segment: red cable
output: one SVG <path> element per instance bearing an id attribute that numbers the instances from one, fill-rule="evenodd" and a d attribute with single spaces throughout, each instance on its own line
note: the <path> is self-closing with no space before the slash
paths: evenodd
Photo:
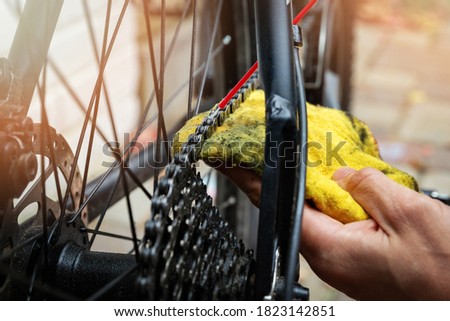
<path id="1" fill-rule="evenodd" d="M 248 80 L 254 73 L 258 68 L 259 65 L 257 61 L 246 73 L 233 88 L 221 101 L 219 104 L 219 109 L 224 109 L 228 103 L 236 94 L 240 89 Z M 294 19 L 293 22 L 294 25 L 297 25 L 301 20 L 310 10 L 316 3 L 319 0 L 310 0 L 309 2 Z"/>
<path id="2" fill-rule="evenodd" d="M 222 100 L 219 104 L 219 108 L 221 109 L 225 108 L 227 104 L 239 90 L 256 71 L 257 70 L 259 65 L 258 60 L 246 73 L 233 88 Z"/>
<path id="3" fill-rule="evenodd" d="M 310 0 L 308 4 L 304 7 L 298 15 L 294 18 L 293 23 L 295 25 L 297 25 L 303 18 L 311 9 L 317 2 L 319 0 Z"/>

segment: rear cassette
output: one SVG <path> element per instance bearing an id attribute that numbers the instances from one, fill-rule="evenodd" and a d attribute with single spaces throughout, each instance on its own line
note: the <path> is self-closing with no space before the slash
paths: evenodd
<path id="1" fill-rule="evenodd" d="M 236 300 L 248 298 L 251 286 L 249 281 L 252 270 L 252 251 L 246 251 L 242 242 L 238 240 L 217 208 L 213 206 L 211 197 L 206 194 L 206 187 L 194 166 L 184 166 L 172 164 L 167 170 L 166 175 L 160 183 L 152 203 L 153 216 L 146 224 L 145 236 L 141 253 L 141 271 L 139 279 L 139 291 L 143 298 L 153 300 Z"/>

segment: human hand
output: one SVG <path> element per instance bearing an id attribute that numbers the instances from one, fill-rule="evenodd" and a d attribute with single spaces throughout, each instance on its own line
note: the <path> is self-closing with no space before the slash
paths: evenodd
<path id="1" fill-rule="evenodd" d="M 356 299 L 379 300 L 404 299 L 450 299 L 450 228 L 450 207 L 396 183 L 379 171 L 369 168 L 358 171 L 348 168 L 342 168 L 335 173 L 333 178 L 371 215 L 371 219 L 347 224 L 343 224 L 306 205 L 303 219 L 301 252 L 317 275 L 332 286 Z M 246 193 L 254 204 L 258 206 L 261 189 L 261 177 L 249 170 L 238 168 L 225 168 L 225 166 L 216 166 Z"/>
<path id="2" fill-rule="evenodd" d="M 404 300 L 413 299 L 429 300 L 438 299 L 450 299 L 450 208 L 442 203 L 397 184 L 378 171 L 368 168 L 358 171 L 343 167 L 335 173 L 334 179 L 371 215 L 372 219 L 348 224 L 343 224 L 313 209 L 305 208 L 302 229 L 302 253 L 318 276 L 331 285 L 356 299 L 383 300 L 400 299 Z"/>
<path id="3" fill-rule="evenodd" d="M 238 186 L 248 197 L 253 204 L 257 207 L 259 207 L 260 198 L 261 192 L 261 176 L 251 170 L 239 167 L 226 167 L 223 163 L 219 162 L 204 161 L 209 166 L 214 168 L 226 176 Z"/>

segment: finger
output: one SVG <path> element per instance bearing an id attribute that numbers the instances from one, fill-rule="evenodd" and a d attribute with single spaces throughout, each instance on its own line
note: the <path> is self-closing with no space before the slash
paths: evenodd
<path id="1" fill-rule="evenodd" d="M 358 171 L 354 169 L 349 167 L 342 167 L 335 171 L 335 172 L 333 175 L 333 180 L 338 181 L 340 181 L 344 179 L 348 176 L 353 174 L 357 172 Z"/>
<path id="2" fill-rule="evenodd" d="M 306 259 L 313 257 L 317 258 L 320 257 L 321 253 L 325 255 L 331 251 L 339 242 L 336 238 L 343 226 L 343 224 L 336 220 L 316 210 L 306 206 L 304 210 L 302 221 L 302 230 L 301 251 Z"/>
<path id="3" fill-rule="evenodd" d="M 352 296 L 356 295 L 355 289 L 360 289 L 358 280 L 362 280 L 366 279 L 367 270 L 361 267 L 365 265 L 370 265 L 374 262 L 378 262 L 376 258 L 370 260 L 372 254 L 376 254 L 379 250 L 378 244 L 382 244 L 381 240 L 383 239 L 385 234 L 379 229 L 375 221 L 371 219 L 347 224 L 343 224 L 315 210 L 305 208 L 303 220 L 301 252 L 314 272 L 324 281 L 334 287 L 339 289 Z"/>
<path id="4" fill-rule="evenodd" d="M 397 183 L 389 178 L 381 172 L 372 168 L 365 168 L 359 171 L 348 168 L 343 168 L 335 172 L 333 177 L 340 186 L 351 194 L 351 195 L 381 227 L 387 232 L 395 230 L 402 226 L 402 221 L 408 209 L 404 205 L 409 203 L 408 200 L 413 200 L 418 194 L 411 190 Z"/>

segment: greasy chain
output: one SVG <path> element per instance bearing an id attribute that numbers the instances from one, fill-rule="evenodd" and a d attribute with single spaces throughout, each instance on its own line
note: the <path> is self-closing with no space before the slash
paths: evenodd
<path id="1" fill-rule="evenodd" d="M 238 240 L 224 218 L 213 204 L 212 199 L 206 192 L 206 187 L 195 167 L 202 145 L 226 119 L 248 96 L 258 86 L 258 76 L 256 72 L 222 110 L 216 106 L 197 128 L 195 132 L 182 147 L 181 152 L 175 155 L 171 163 L 167 166 L 165 175 L 159 183 L 152 200 L 152 216 L 145 224 L 145 233 L 140 252 L 140 271 L 138 279 L 139 294 L 143 299 L 158 300 L 234 300 L 250 298 L 252 289 L 254 259 L 252 251 L 246 251 L 242 241 Z"/>

